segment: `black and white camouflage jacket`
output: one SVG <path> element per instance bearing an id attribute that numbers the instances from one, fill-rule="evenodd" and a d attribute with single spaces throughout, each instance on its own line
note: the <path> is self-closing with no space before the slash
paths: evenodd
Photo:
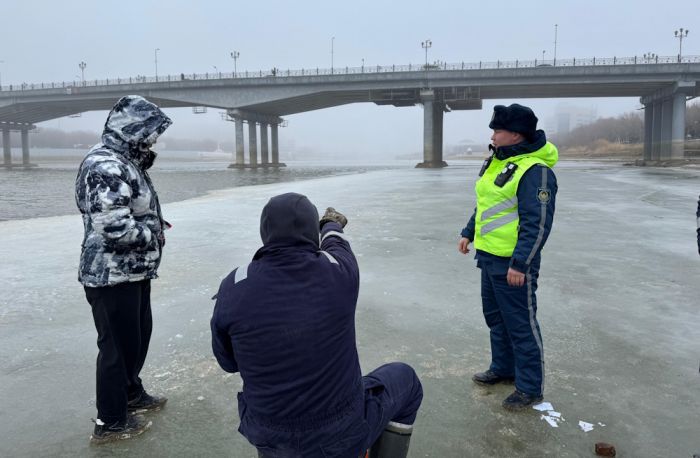
<path id="1" fill-rule="evenodd" d="M 157 106 L 138 96 L 127 96 L 120 99 L 111 111 L 105 124 L 101 143 L 94 146 L 81 163 L 75 186 L 76 203 L 82 215 L 85 233 L 83 238 L 78 280 L 87 287 L 101 287 L 142 280 L 156 278 L 164 241 L 164 223 L 157 195 L 146 171 L 152 165 L 157 154 L 149 148 L 172 122 Z"/>

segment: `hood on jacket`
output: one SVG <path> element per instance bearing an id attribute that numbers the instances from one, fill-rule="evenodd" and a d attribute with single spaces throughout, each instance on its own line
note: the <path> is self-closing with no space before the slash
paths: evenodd
<path id="1" fill-rule="evenodd" d="M 102 142 L 106 146 L 125 155 L 139 164 L 148 168 L 155 158 L 155 153 L 150 148 L 161 134 L 172 124 L 171 119 L 162 112 L 159 107 L 140 96 L 130 95 L 121 98 L 114 106 L 108 116 L 102 136 Z"/>
<path id="2" fill-rule="evenodd" d="M 262 241 L 265 247 L 273 246 L 289 246 L 312 245 L 315 249 L 319 249 L 319 216 L 316 208 L 305 195 L 294 193 L 286 193 L 271 198 L 262 211 L 260 226 L 260 233 Z"/>

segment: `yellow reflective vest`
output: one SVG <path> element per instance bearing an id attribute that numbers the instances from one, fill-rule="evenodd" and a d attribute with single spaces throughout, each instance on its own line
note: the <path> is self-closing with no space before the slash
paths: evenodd
<path id="1" fill-rule="evenodd" d="M 484 173 L 477 181 L 475 185 L 477 199 L 475 223 L 474 248 L 500 257 L 511 257 L 518 241 L 519 221 L 517 191 L 520 180 L 526 171 L 537 163 L 551 168 L 558 161 L 558 152 L 556 147 L 548 141 L 543 147 L 534 152 L 515 156 L 502 160 L 497 159 L 495 155 Z M 499 186 L 494 182 L 500 174 L 505 172 L 510 163 L 518 166 L 504 186 Z"/>

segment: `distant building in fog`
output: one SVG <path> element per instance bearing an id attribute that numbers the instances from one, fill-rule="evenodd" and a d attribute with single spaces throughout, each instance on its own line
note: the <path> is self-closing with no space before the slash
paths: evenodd
<path id="1" fill-rule="evenodd" d="M 562 103 L 556 106 L 554 115 L 544 120 L 543 127 L 547 134 L 554 136 L 565 136 L 574 129 L 582 125 L 593 123 L 597 118 L 597 108 L 594 106 L 585 107 Z"/>

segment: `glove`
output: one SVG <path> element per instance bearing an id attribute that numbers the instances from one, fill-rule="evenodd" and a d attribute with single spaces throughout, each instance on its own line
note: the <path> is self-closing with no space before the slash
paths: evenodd
<path id="1" fill-rule="evenodd" d="M 331 207 L 327 207 L 326 211 L 320 221 L 320 227 L 322 228 L 326 223 L 331 222 L 335 222 L 339 224 L 344 228 L 348 221 L 346 217 L 341 213 L 337 211 Z"/>
<path id="2" fill-rule="evenodd" d="M 164 247 L 166 242 L 165 237 L 165 230 L 172 228 L 172 225 L 168 222 L 166 220 L 162 220 L 161 229 L 157 235 L 157 238 L 159 242 L 161 248 Z"/>
<path id="3" fill-rule="evenodd" d="M 156 236 L 161 249 L 165 246 L 166 241 L 165 239 L 165 235 L 163 231 L 160 231 Z"/>

